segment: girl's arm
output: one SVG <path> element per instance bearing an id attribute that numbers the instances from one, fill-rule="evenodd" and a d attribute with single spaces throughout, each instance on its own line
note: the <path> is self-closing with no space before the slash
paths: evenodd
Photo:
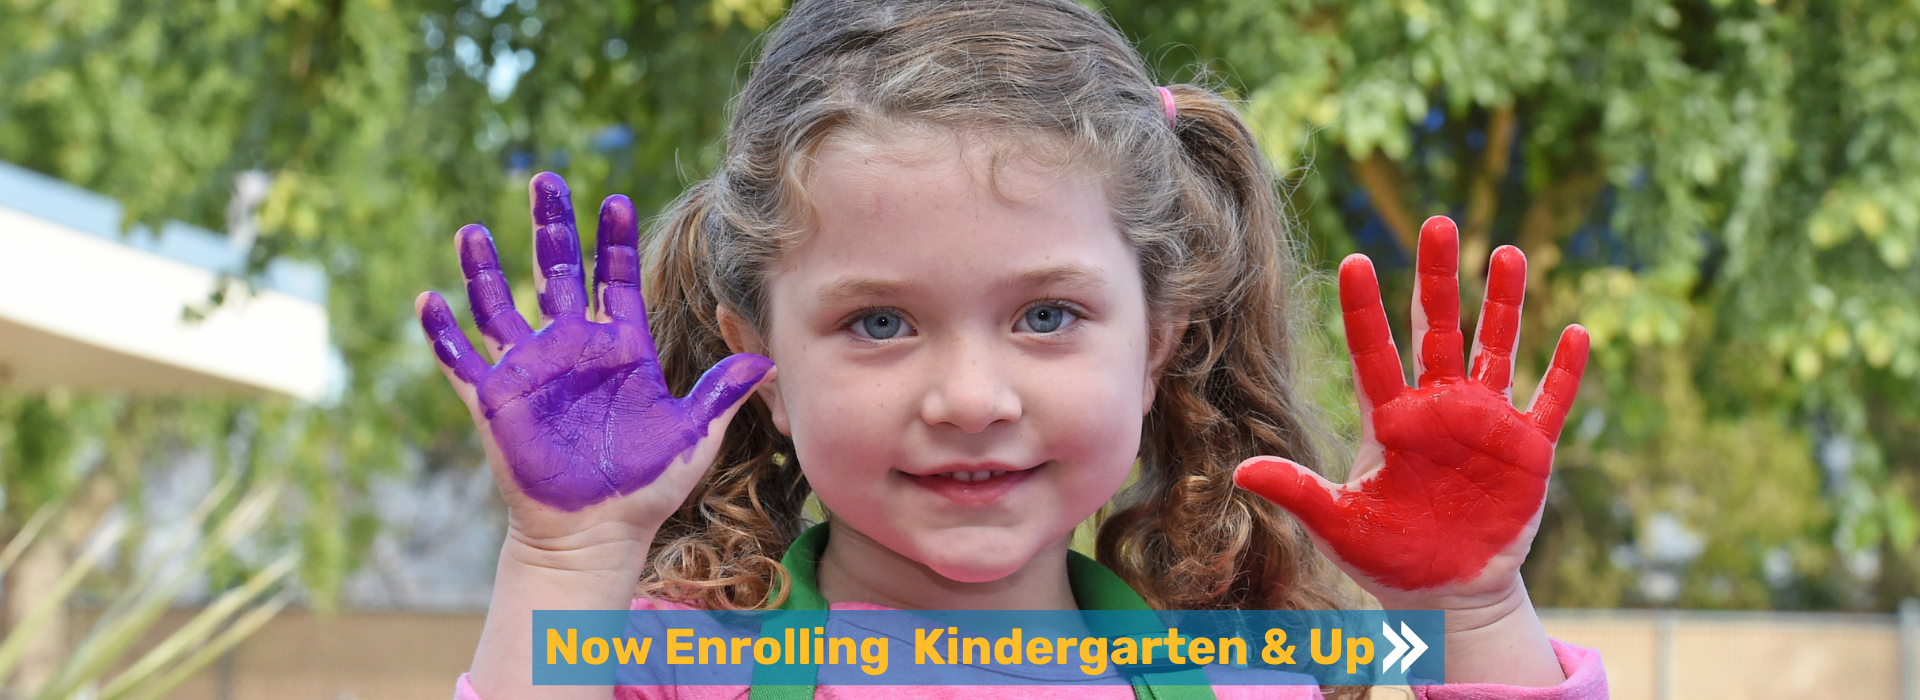
<path id="1" fill-rule="evenodd" d="M 533 655 L 532 611 L 537 610 L 616 610 L 630 607 L 634 585 L 643 572 L 650 534 L 619 532 L 624 528 L 611 524 L 598 528 L 605 531 L 581 533 L 570 542 L 533 543 L 510 530 L 501 553 L 487 618 L 468 678 L 481 697 L 492 700 L 532 697 L 531 670 Z M 602 699 L 612 697 L 611 686 L 565 686 L 538 688 L 538 698 Z"/>
<path id="2" fill-rule="evenodd" d="M 531 687 L 532 610 L 541 609 L 628 609 L 655 531 L 681 504 L 718 453 L 720 440 L 740 404 L 773 370 L 767 358 L 744 354 L 728 357 L 702 376 L 687 398 L 673 398 L 662 375 L 639 290 L 637 218 L 627 197 L 608 197 L 600 215 L 593 303 L 591 310 L 569 192 L 559 176 L 543 172 L 531 181 L 538 294 L 545 326 L 534 332 L 515 307 L 488 232 L 478 224 L 462 228 L 456 237 L 473 316 L 496 364 L 481 359 L 440 295 L 426 292 L 416 301 L 422 324 L 450 383 L 472 414 L 510 516 L 489 613 L 469 679 L 475 691 L 489 700 L 525 698 L 608 698 L 612 687 Z"/>
<path id="3" fill-rule="evenodd" d="M 1451 220 L 1436 216 L 1423 224 L 1417 260 L 1413 328 L 1416 387 L 1406 384 L 1370 262 L 1358 254 L 1347 259 L 1340 269 L 1340 298 L 1363 418 L 1363 441 L 1347 484 L 1334 484 L 1301 465 L 1273 457 L 1252 458 L 1238 468 L 1236 482 L 1294 513 L 1326 554 L 1389 609 L 1441 609 L 1447 611 L 1446 681 L 1544 687 L 1559 685 L 1566 677 L 1526 592 L 1519 570 L 1538 528 L 1555 446 L 1583 373 L 1589 343 L 1584 329 L 1573 325 L 1563 333 L 1546 376 L 1524 414 L 1511 404 L 1512 363 L 1526 281 L 1525 259 L 1518 249 L 1507 246 L 1494 251 L 1470 375 L 1464 362 L 1459 313 L 1457 232 Z"/>

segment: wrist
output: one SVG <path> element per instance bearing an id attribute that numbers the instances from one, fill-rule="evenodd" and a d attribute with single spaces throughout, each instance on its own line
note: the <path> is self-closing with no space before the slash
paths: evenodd
<path id="1" fill-rule="evenodd" d="M 644 570 L 653 533 L 624 523 L 610 522 L 595 525 L 581 531 L 555 536 L 538 536 L 510 523 L 502 549 L 501 566 L 557 574 L 620 577 L 629 581 L 636 580 Z"/>
<path id="2" fill-rule="evenodd" d="M 1475 592 L 1464 594 L 1454 591 L 1382 591 L 1375 595 L 1384 609 L 1441 610 L 1445 613 L 1446 661 L 1447 683 L 1490 683 L 1527 687 L 1554 687 L 1564 682 L 1566 677 L 1517 571 L 1507 581 L 1475 581 Z"/>
<path id="3" fill-rule="evenodd" d="M 1440 610 L 1446 613 L 1446 630 L 1449 634 L 1466 632 L 1497 625 L 1503 620 L 1524 611 L 1530 615 L 1532 611 L 1530 600 L 1519 573 L 1514 571 L 1509 580 L 1490 585 L 1480 582 L 1475 582 L 1475 588 L 1484 589 L 1465 594 L 1447 590 L 1403 591 L 1385 590 L 1374 594 L 1383 609 L 1414 610 Z"/>
<path id="4" fill-rule="evenodd" d="M 1511 587 L 1495 595 L 1477 596 L 1462 600 L 1445 600 L 1439 607 L 1445 611 L 1447 683 L 1491 683 L 1527 687 L 1555 687 L 1567 679 L 1528 594 L 1517 573 Z"/>

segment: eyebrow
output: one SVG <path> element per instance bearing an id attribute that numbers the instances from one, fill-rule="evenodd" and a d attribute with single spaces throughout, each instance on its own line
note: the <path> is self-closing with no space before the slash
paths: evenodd
<path id="1" fill-rule="evenodd" d="M 1039 269 L 1016 275 L 1013 279 L 1014 285 L 1025 288 L 1055 286 L 1067 286 L 1093 291 L 1104 289 L 1107 285 L 1105 279 L 1093 268 L 1076 264 L 1062 264 Z"/>
<path id="2" fill-rule="evenodd" d="M 1066 286 L 1092 291 L 1104 290 L 1107 285 L 1102 276 L 1092 268 L 1076 264 L 1061 264 L 1012 275 L 1007 286 L 1024 289 L 1053 286 Z M 828 304 L 836 304 L 858 299 L 878 297 L 884 298 L 901 296 L 913 285 L 906 280 L 867 278 L 851 278 L 837 281 L 828 285 L 819 292 L 819 299 Z"/>

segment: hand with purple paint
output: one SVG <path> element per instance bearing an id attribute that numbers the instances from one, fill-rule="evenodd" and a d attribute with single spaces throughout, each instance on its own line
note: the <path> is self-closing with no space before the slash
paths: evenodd
<path id="1" fill-rule="evenodd" d="M 630 200 L 617 194 L 606 199 L 600 211 L 594 287 L 598 308 L 591 311 L 569 190 L 560 176 L 542 172 L 530 182 L 537 289 L 545 327 L 534 331 L 516 309 L 488 230 L 477 224 L 462 227 L 456 239 L 473 316 L 497 363 L 489 365 L 475 350 L 442 297 L 429 291 L 416 300 L 422 325 L 450 382 L 472 413 L 509 512 L 512 536 L 563 549 L 634 540 L 644 549 L 656 528 L 680 505 L 716 455 L 727 424 L 755 387 L 772 372 L 770 359 L 742 353 L 726 358 L 702 376 L 687 398 L 674 398 L 663 379 L 640 291 L 637 219 Z M 606 523 L 636 527 L 600 530 Z"/>

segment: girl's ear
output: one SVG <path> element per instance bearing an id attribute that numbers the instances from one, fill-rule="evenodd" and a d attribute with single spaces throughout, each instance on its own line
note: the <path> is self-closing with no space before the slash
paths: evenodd
<path id="1" fill-rule="evenodd" d="M 1174 355 L 1188 327 L 1189 318 L 1185 310 L 1177 313 L 1167 313 L 1151 331 L 1147 371 L 1144 384 L 1143 413 L 1150 412 L 1156 397 L 1157 384 L 1168 363 Z"/>
<path id="2" fill-rule="evenodd" d="M 766 344 L 758 332 L 737 312 L 725 304 L 719 304 L 716 309 L 716 317 L 723 339 L 732 353 L 750 353 L 768 356 Z M 768 406 L 774 426 L 781 434 L 791 437 L 788 418 L 780 398 L 778 383 L 779 379 L 777 370 L 773 377 L 761 385 L 755 392 Z"/>

